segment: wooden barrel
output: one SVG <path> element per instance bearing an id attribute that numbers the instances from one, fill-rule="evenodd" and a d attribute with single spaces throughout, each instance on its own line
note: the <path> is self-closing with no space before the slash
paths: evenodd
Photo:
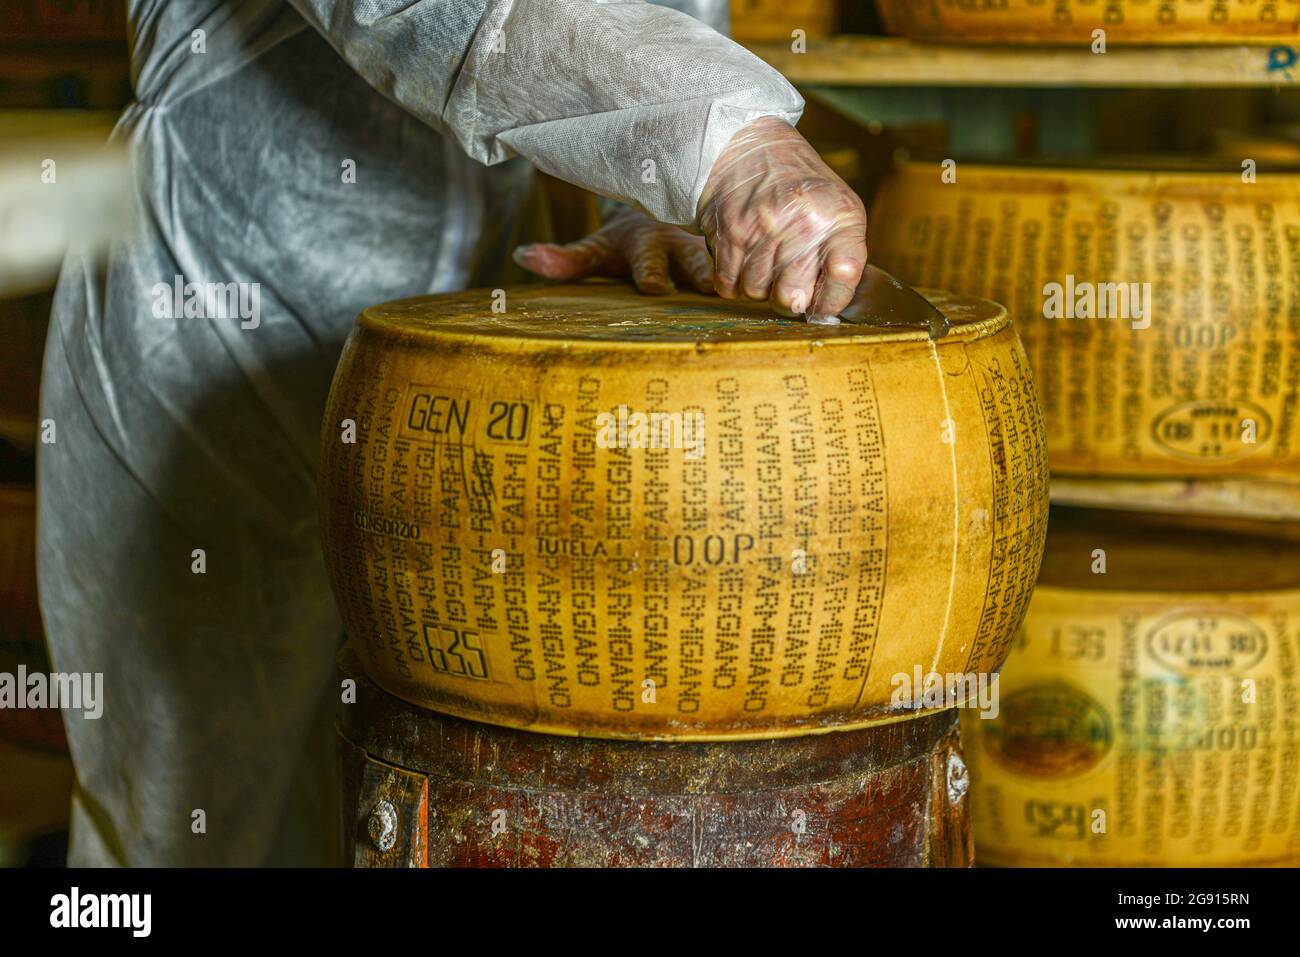
<path id="1" fill-rule="evenodd" d="M 369 675 L 389 692 L 440 712 L 501 725 L 583 736 L 716 740 L 773 737 L 898 721 L 924 706 L 895 700 L 895 675 L 996 671 L 1023 616 L 1042 549 L 1047 489 L 1040 414 L 1021 348 L 1001 306 L 933 292 L 953 331 L 935 342 L 924 333 L 779 320 L 767 307 L 693 295 L 647 298 L 614 284 L 479 291 L 393 303 L 364 312 L 339 361 L 324 421 L 319 483 L 326 562 L 348 634 Z"/>
<path id="2" fill-rule="evenodd" d="M 1156 45 L 1215 44 L 1293 44 L 1300 36 L 1300 2 L 1296 0 L 1049 0 L 998 0 L 994 2 L 951 2 L 947 0 L 875 0 L 883 24 L 889 32 L 919 40 L 940 42 L 1072 45 L 1091 46 L 1095 30 L 1104 30 L 1107 43 Z"/>
<path id="3" fill-rule="evenodd" d="M 907 164 L 881 188 L 872 211 L 872 257 L 907 282 L 935 284 L 1007 303 L 1031 360 L 1044 408 L 1053 476 L 1071 480 L 1075 502 L 1139 509 L 1161 500 L 1180 479 L 1206 486 L 1178 496 L 1182 505 L 1250 515 L 1281 508 L 1285 517 L 1300 518 L 1300 422 L 1295 397 L 1300 384 L 1300 175 L 1230 172 L 957 164 L 947 177 L 938 164 Z M 1099 481 L 1091 494 L 1084 479 Z"/>
<path id="4" fill-rule="evenodd" d="M 1300 539 L 1255 535 L 1260 526 L 1241 522 L 1225 528 L 1084 510 L 1054 509 L 1043 567 L 1021 638 L 1001 674 L 998 716 L 990 721 L 963 714 L 963 733 L 972 774 L 972 807 L 979 863 L 1017 866 L 1252 866 L 1300 864 Z"/>
<path id="5" fill-rule="evenodd" d="M 415 707 L 382 691 L 367 678 L 354 654 L 340 655 L 345 695 L 339 723 L 344 859 L 362 867 L 486 866 L 505 867 L 762 867 L 971 866 L 966 794 L 967 782 L 954 710 L 876 728 L 776 740 L 704 743 L 630 742 L 542 735 L 464 721 Z"/>

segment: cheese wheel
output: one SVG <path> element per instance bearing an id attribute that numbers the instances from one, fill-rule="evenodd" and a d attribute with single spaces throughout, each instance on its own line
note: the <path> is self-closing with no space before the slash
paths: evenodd
<path id="1" fill-rule="evenodd" d="M 992 298 L 1008 305 L 1031 360 L 1045 412 L 1054 475 L 1116 478 L 1258 478 L 1300 488 L 1300 175 L 1261 175 L 1254 184 L 1233 173 L 995 167 L 958 164 L 955 182 L 943 183 L 940 164 L 905 166 L 882 188 L 873 207 L 872 259 L 904 280 Z"/>
<path id="2" fill-rule="evenodd" d="M 922 671 L 980 673 L 997 668 L 1028 604 L 1045 531 L 1047 484 L 1040 412 L 1022 349 L 1001 306 L 932 293 L 954 326 L 947 337 L 780 320 L 766 307 L 686 294 L 645 299 L 618 285 L 596 285 L 471 292 L 373 307 L 361 315 L 336 372 L 323 428 L 319 483 L 326 559 L 343 621 L 368 674 L 384 689 L 419 705 L 475 720 L 554 733 L 620 737 L 721 739 L 794 735 L 900 720 L 922 710 L 891 702 L 893 676 Z"/>
<path id="3" fill-rule="evenodd" d="M 918 40 L 942 42 L 990 43 L 1092 44 L 1094 30 L 1104 29 L 1107 43 L 1165 45 L 1196 44 L 1264 44 L 1293 42 L 1300 34 L 1300 0 L 1000 0 L 996 3 L 953 0 L 875 0 L 885 31 Z"/>
<path id="4" fill-rule="evenodd" d="M 1192 527 L 1152 528 L 1088 510 L 1054 510 L 1042 572 L 1021 636 L 1000 678 L 999 715 L 989 720 L 964 711 L 963 734 L 971 775 L 978 862 L 997 865 L 1234 866 L 1300 865 L 1300 542 Z M 1102 556 L 1106 574 L 1093 573 Z"/>
<path id="5" fill-rule="evenodd" d="M 356 699 L 341 707 L 338 722 L 345 862 L 356 867 L 969 867 L 974 863 L 967 796 L 969 777 L 962 757 L 957 713 L 951 710 L 903 722 L 842 733 L 775 740 L 700 742 L 615 741 L 535 734 L 443 716 L 389 696 L 370 683 L 347 648 L 339 657 L 339 673 L 355 682 Z"/>

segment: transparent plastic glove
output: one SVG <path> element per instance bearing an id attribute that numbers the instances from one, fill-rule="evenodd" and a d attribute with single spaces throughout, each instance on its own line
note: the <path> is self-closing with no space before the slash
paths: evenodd
<path id="1" fill-rule="evenodd" d="M 851 303 L 866 260 L 866 210 L 858 195 L 823 162 L 808 142 L 786 122 L 769 116 L 749 123 L 733 136 L 713 166 L 698 203 L 698 223 L 714 256 L 717 293 L 728 299 L 741 295 L 754 300 L 769 300 L 777 311 L 788 316 L 804 315 L 812 322 L 836 315 Z"/>
<path id="2" fill-rule="evenodd" d="M 548 279 L 564 281 L 596 276 L 622 278 L 630 276 L 639 291 L 648 295 L 664 295 L 676 290 L 676 280 L 702 293 L 714 293 L 712 266 L 703 237 L 692 235 L 678 227 L 659 223 L 638 212 L 628 209 L 619 212 L 598 231 L 576 242 L 563 245 L 540 243 L 517 247 L 513 257 L 518 265 Z"/>

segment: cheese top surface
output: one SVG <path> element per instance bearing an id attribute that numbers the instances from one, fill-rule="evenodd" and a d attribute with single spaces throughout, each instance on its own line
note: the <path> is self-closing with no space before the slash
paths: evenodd
<path id="1" fill-rule="evenodd" d="M 605 283 L 577 285 L 540 285 L 505 288 L 502 311 L 493 312 L 494 291 L 484 289 L 449 295 L 418 297 L 375 306 L 362 311 L 359 325 L 382 335 L 421 339 L 517 339 L 613 345 L 682 347 L 805 343 L 823 345 L 928 341 L 926 331 L 855 324 L 823 325 L 777 316 L 765 302 L 733 301 L 691 293 L 651 297 L 638 295 L 626 285 Z M 952 327 L 940 344 L 981 338 L 1003 329 L 1010 321 L 1006 310 L 997 303 L 925 289 L 921 292 L 945 314 Z"/>

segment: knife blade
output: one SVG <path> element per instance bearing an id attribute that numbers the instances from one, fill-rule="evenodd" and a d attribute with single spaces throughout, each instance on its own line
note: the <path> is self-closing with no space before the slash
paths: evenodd
<path id="1" fill-rule="evenodd" d="M 882 269 L 869 264 L 865 268 L 851 304 L 838 314 L 838 321 L 888 329 L 900 328 L 925 330 L 932 339 L 942 338 L 949 332 L 949 323 L 945 315 L 919 293 Z M 836 317 L 810 316 L 807 321 L 815 323 L 831 323 Z"/>

